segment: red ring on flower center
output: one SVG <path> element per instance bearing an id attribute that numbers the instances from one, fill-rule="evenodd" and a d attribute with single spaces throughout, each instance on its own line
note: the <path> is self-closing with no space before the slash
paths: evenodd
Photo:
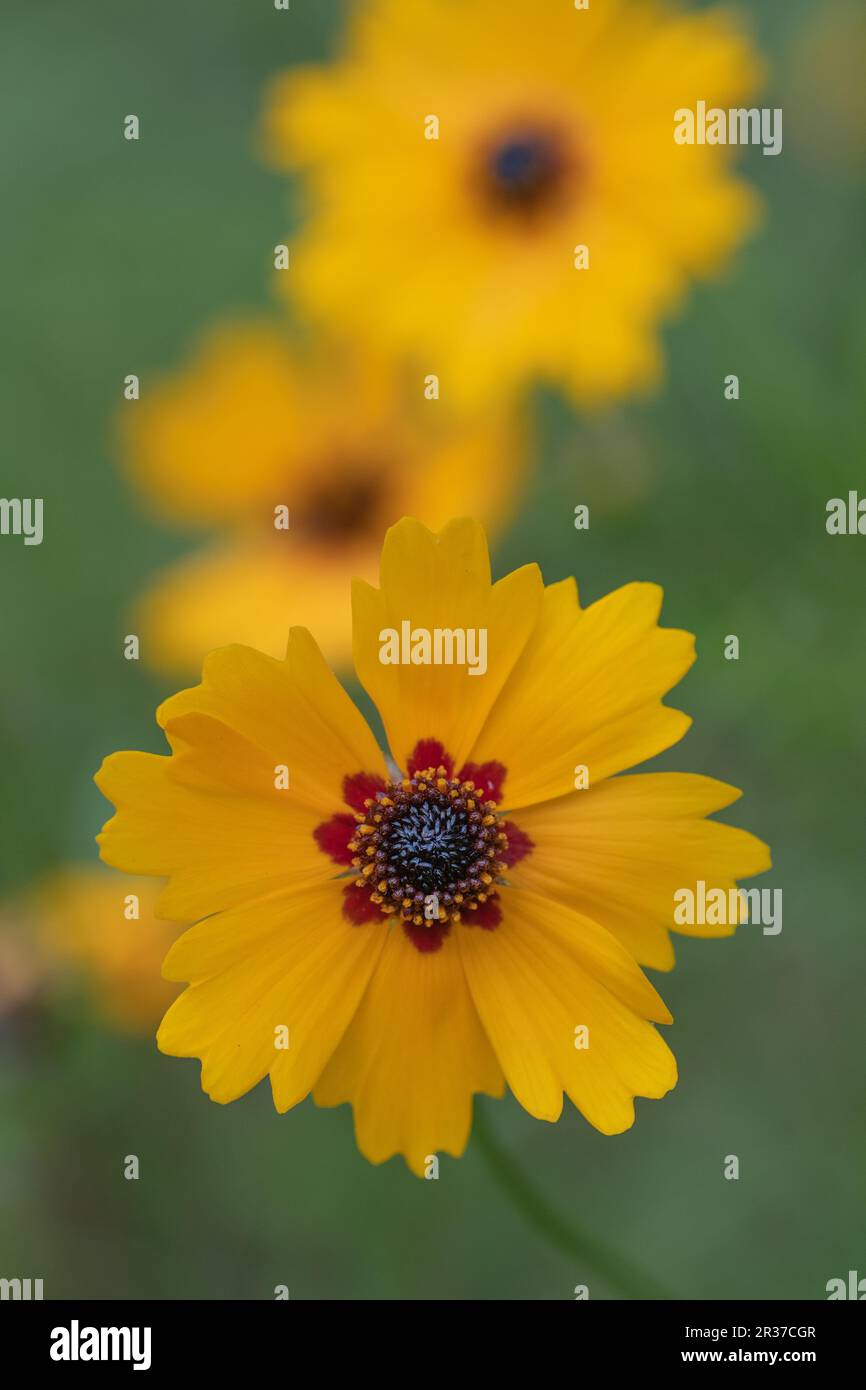
<path id="1" fill-rule="evenodd" d="M 503 918 L 497 886 L 504 871 L 531 852 L 533 845 L 528 835 L 500 816 L 497 809 L 507 771 L 501 763 L 467 764 L 455 776 L 453 762 L 437 739 L 420 740 L 407 763 L 407 777 L 387 782 L 375 774 L 360 773 L 344 778 L 344 797 L 354 814 L 338 813 L 314 830 L 314 837 L 321 850 L 342 866 L 351 865 L 357 876 L 344 890 L 344 913 L 356 926 L 388 916 L 400 921 L 409 939 L 422 953 L 438 949 L 454 922 L 494 930 Z"/>
<path id="2" fill-rule="evenodd" d="M 386 914 L 394 913 L 416 926 L 461 920 L 462 911 L 472 911 L 487 900 L 495 878 L 506 868 L 499 856 L 507 847 L 507 837 L 498 824 L 495 801 L 481 799 L 472 780 L 449 777 L 443 764 L 392 784 L 365 801 L 365 812 L 357 814 L 358 828 L 348 846 L 353 852 L 352 865 L 360 871 L 355 887 L 369 886 L 371 899 Z"/>

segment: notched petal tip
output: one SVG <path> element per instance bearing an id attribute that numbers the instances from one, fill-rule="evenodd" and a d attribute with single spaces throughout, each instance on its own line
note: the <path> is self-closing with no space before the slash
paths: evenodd
<path id="1" fill-rule="evenodd" d="M 750 832 L 743 830 L 741 834 L 747 838 L 755 855 L 754 865 L 749 868 L 748 872 L 738 875 L 738 882 L 742 879 L 748 879 L 768 871 L 773 868 L 772 852 L 769 845 L 758 837 Z"/>
<path id="2" fill-rule="evenodd" d="M 110 847 L 112 832 L 117 819 L 116 815 L 109 818 L 105 823 L 101 831 L 94 837 L 99 859 L 108 866 L 113 868 L 122 869 L 122 866 L 114 862 Z"/>
<path id="3" fill-rule="evenodd" d="M 122 750 L 106 755 L 91 779 L 105 798 L 116 805 L 115 797 L 109 789 L 111 783 L 116 774 L 122 774 L 124 762 L 135 755 L 132 750 Z"/>

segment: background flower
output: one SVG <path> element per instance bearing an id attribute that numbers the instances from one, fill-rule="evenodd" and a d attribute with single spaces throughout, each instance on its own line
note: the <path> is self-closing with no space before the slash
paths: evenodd
<path id="1" fill-rule="evenodd" d="M 609 0 L 579 12 L 567 3 L 526 4 L 521 0 L 374 0 L 355 9 L 337 63 L 286 74 L 272 85 L 266 113 L 266 147 L 276 163 L 307 174 L 309 223 L 296 245 L 294 269 L 278 283 L 316 316 L 359 328 L 367 340 L 407 352 L 443 377 L 448 395 L 474 400 L 539 377 L 562 384 L 581 403 L 599 401 L 658 380 L 657 320 L 674 306 L 692 277 L 716 273 L 755 220 L 756 198 L 730 171 L 730 148 L 674 143 L 674 113 L 682 107 L 738 105 L 753 94 L 759 77 L 758 61 L 739 24 L 726 12 L 687 12 L 656 0 Z M 575 269 L 575 247 L 589 247 L 590 269 Z M 431 117 L 438 123 L 437 139 L 424 138 Z"/>
<path id="2" fill-rule="evenodd" d="M 20 901 L 15 914 L 26 927 L 27 935 L 42 972 L 55 989 L 71 979 L 94 999 L 101 1014 L 114 1026 L 130 1033 L 150 1036 L 177 991 L 161 977 L 161 963 L 178 932 L 177 927 L 154 916 L 158 890 L 151 879 L 105 873 L 98 865 L 80 864 L 59 869 Z"/>
<path id="3" fill-rule="evenodd" d="M 324 650 L 337 665 L 350 656 L 349 586 L 354 575 L 374 576 L 383 533 L 393 519 L 408 509 L 440 525 L 456 509 L 501 523 L 511 510 L 526 458 L 522 424 L 511 409 L 457 421 L 447 406 L 425 396 L 423 379 L 339 344 L 293 344 L 278 327 L 265 321 L 234 324 L 212 331 L 186 369 L 146 391 L 145 398 L 121 415 L 124 450 L 132 475 L 164 518 L 217 532 L 219 540 L 160 575 L 131 619 L 148 661 L 160 669 L 197 670 L 205 653 L 234 640 L 276 655 L 283 653 L 287 628 L 301 620 L 315 626 Z M 289 527 L 275 528 L 275 511 L 287 508 Z"/>

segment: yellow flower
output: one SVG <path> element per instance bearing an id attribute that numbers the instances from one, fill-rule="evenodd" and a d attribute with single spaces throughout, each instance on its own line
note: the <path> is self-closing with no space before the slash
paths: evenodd
<path id="1" fill-rule="evenodd" d="M 154 915 L 158 887 L 149 878 L 122 878 L 79 864 L 56 872 L 41 886 L 28 895 L 22 909 L 29 922 L 31 936 L 47 965 L 65 965 L 86 980 L 106 1018 L 119 1029 L 135 1033 L 152 1031 L 178 991 L 160 977 L 160 965 L 178 930 Z"/>
<path id="2" fill-rule="evenodd" d="M 163 973 L 189 985 L 163 1020 L 157 1039 L 164 1053 L 202 1058 L 202 1086 L 215 1101 L 230 1102 L 268 1076 L 281 1113 L 312 1093 L 319 1105 L 353 1104 L 358 1147 L 374 1163 L 400 1152 L 416 1174 L 438 1150 L 460 1155 L 468 1139 L 473 1092 L 500 1095 L 506 1082 L 530 1115 L 553 1122 L 560 1115 L 564 1092 L 599 1131 L 617 1133 L 633 1123 L 635 1096 L 661 1097 L 675 1082 L 675 1060 L 655 1028 L 671 1016 L 635 961 L 669 968 L 675 890 L 698 880 L 730 892 L 736 879 L 768 868 L 767 848 L 743 830 L 703 819 L 740 793 L 707 777 L 673 773 L 615 776 L 678 741 L 691 721 L 660 699 L 694 660 L 691 635 L 657 626 L 662 591 L 650 584 L 630 584 L 582 610 L 571 579 L 545 588 L 536 565 L 528 565 L 492 585 L 484 531 L 473 521 L 452 521 L 438 536 L 408 518 L 387 532 L 378 589 L 357 581 L 352 598 L 356 673 L 382 716 L 391 756 L 387 759 L 305 628 L 293 629 L 282 662 L 236 645 L 207 658 L 202 684 L 168 699 L 157 712 L 172 756 L 123 751 L 105 760 L 96 782 L 118 810 L 99 838 L 103 859 L 130 872 L 168 876 L 158 911 L 179 921 L 199 920 L 172 946 Z M 575 790 L 575 766 L 588 768 L 589 789 Z M 729 934 L 731 925 L 688 929 L 698 935 Z M 407 640 L 415 662 L 390 664 Z"/>
<path id="3" fill-rule="evenodd" d="M 124 451 L 133 476 L 165 520 L 218 531 L 216 543 L 171 567 L 146 594 L 132 620 L 145 659 L 159 670 L 197 671 L 206 652 L 235 640 L 281 656 L 289 626 L 302 619 L 314 626 L 328 659 L 342 666 L 351 656 L 350 581 L 356 575 L 374 579 L 384 529 L 407 510 L 438 527 L 457 511 L 470 510 L 491 525 L 501 524 L 510 514 L 524 460 L 523 427 L 511 412 L 486 413 L 484 421 L 455 420 L 444 402 L 425 397 L 424 379 L 331 344 L 302 351 L 266 322 L 247 322 L 213 331 L 187 369 L 126 405 L 122 417 Z"/>
<path id="4" fill-rule="evenodd" d="M 581 12 L 564 0 L 374 0 L 357 8 L 342 57 L 333 66 L 287 72 L 272 84 L 265 111 L 266 152 L 279 166 L 308 172 L 310 220 L 279 283 L 313 314 L 362 331 L 368 341 L 411 353 L 426 371 L 439 372 L 448 393 L 470 401 L 535 376 L 560 383 L 583 404 L 654 383 L 659 373 L 656 322 L 675 305 L 691 278 L 716 272 L 755 219 L 756 198 L 729 174 L 730 152 L 725 147 L 674 143 L 674 112 L 702 100 L 724 108 L 741 100 L 760 79 L 755 56 L 734 20 L 724 12 L 685 14 L 655 0 L 604 0 Z"/>

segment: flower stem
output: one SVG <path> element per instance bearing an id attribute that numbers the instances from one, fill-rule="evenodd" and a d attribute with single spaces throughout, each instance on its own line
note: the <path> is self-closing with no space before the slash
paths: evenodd
<path id="1" fill-rule="evenodd" d="M 563 1219 L 526 1176 L 500 1143 L 490 1128 L 484 1108 L 476 1102 L 474 1124 L 475 1141 L 501 1188 L 528 1221 L 542 1233 L 563 1253 L 578 1261 L 581 1268 L 588 1264 L 613 1288 L 626 1298 L 664 1300 L 671 1297 L 670 1293 L 657 1284 L 653 1277 L 634 1267 L 592 1235 Z"/>

